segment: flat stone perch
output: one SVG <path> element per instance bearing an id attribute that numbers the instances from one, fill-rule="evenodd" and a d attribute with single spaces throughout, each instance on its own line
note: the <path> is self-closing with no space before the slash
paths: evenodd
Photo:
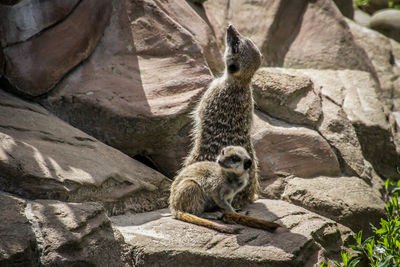
<path id="1" fill-rule="evenodd" d="M 262 219 L 274 221 L 284 226 L 286 228 L 279 228 L 273 233 L 262 230 L 236 225 L 241 229 L 239 234 L 225 234 L 206 228 L 179 221 L 172 218 L 168 209 L 136 214 L 128 214 L 117 216 L 111 218 L 113 224 L 123 235 L 126 242 L 134 246 L 137 253 L 135 266 L 185 266 L 189 265 L 195 266 L 312 266 L 338 253 L 345 239 L 352 233 L 349 229 L 330 220 L 296 206 L 283 201 L 262 199 L 248 207 L 249 215 Z"/>

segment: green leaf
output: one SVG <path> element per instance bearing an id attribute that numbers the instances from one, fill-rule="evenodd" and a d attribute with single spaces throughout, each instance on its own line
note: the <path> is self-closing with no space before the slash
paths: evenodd
<path id="1" fill-rule="evenodd" d="M 349 253 L 346 251 L 341 251 L 342 260 L 345 267 L 346 265 L 347 267 L 349 258 Z"/>
<path id="2" fill-rule="evenodd" d="M 359 245 L 361 245 L 362 239 L 362 235 L 363 231 L 361 229 L 356 235 L 356 240 Z"/>
<path id="3" fill-rule="evenodd" d="M 387 192 L 390 182 L 390 181 L 388 178 L 385 182 L 385 188 Z"/>
<path id="4" fill-rule="evenodd" d="M 353 258 L 350 262 L 348 266 L 351 267 L 356 267 L 359 262 L 361 261 L 361 257 L 355 257 L 357 258 Z"/>
<path id="5" fill-rule="evenodd" d="M 336 267 L 342 267 L 342 266 L 338 261 L 334 260 L 333 259 L 333 263 L 334 263 Z"/>

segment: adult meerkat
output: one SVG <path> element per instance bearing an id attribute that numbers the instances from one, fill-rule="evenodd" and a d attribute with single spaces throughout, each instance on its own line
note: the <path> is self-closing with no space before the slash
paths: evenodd
<path id="1" fill-rule="evenodd" d="M 223 147 L 230 145 L 243 146 L 248 152 L 253 163 L 249 173 L 249 181 L 246 187 L 240 192 L 236 196 L 234 200 L 234 206 L 239 208 L 250 202 L 253 202 L 256 198 L 258 187 L 257 161 L 250 134 L 252 124 L 253 110 L 253 100 L 252 91 L 250 87 L 250 82 L 254 74 L 261 64 L 262 56 L 259 50 L 253 42 L 248 38 L 244 37 L 231 25 L 227 27 L 226 42 L 226 48 L 224 56 L 225 68 L 223 76 L 214 80 L 204 94 L 193 113 L 194 126 L 191 134 L 194 142 L 193 147 L 183 165 L 185 167 L 195 162 L 207 160 L 214 161 Z"/>
<path id="2" fill-rule="evenodd" d="M 228 146 L 223 149 L 215 162 L 205 161 L 195 163 L 183 169 L 177 176 L 171 186 L 171 193 L 169 201 L 172 215 L 177 219 L 198 225 L 207 227 L 221 232 L 230 233 L 235 233 L 234 229 L 228 226 L 215 223 L 206 219 L 222 219 L 226 222 L 239 224 L 271 231 L 281 226 L 279 224 L 236 213 L 231 203 L 235 195 L 243 189 L 247 185 L 249 178 L 249 170 L 253 164 L 250 156 L 244 148 L 239 146 Z"/>
<path id="3" fill-rule="evenodd" d="M 198 216 L 205 218 L 218 219 L 222 218 L 222 213 L 214 212 L 216 208 L 234 213 L 235 211 L 231 204 L 233 197 L 247 185 L 249 178 L 249 170 L 253 164 L 249 154 L 243 147 L 235 146 L 228 146 L 223 149 L 215 162 L 207 161 L 197 162 L 183 169 L 174 180 L 171 186 L 171 192 L 169 201 L 172 215 L 176 218 L 184 221 L 208 227 L 222 232 L 233 233 L 232 228 L 199 218 Z"/>

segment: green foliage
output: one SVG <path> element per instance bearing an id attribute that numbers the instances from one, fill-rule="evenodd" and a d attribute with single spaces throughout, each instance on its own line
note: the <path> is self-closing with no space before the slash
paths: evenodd
<path id="1" fill-rule="evenodd" d="M 393 0 L 389 0 L 388 2 L 388 6 L 389 8 L 400 9 L 400 3 L 399 5 L 398 1 Z"/>
<path id="2" fill-rule="evenodd" d="M 340 267 L 355 267 L 361 262 L 367 263 L 372 267 L 383 267 L 400 266 L 400 208 L 399 204 L 400 186 L 400 180 L 396 183 L 388 179 L 385 183 L 385 188 L 386 208 L 385 206 L 386 219 L 381 218 L 379 229 L 371 224 L 371 228 L 375 235 L 362 240 L 362 231 L 354 235 L 355 245 L 349 245 L 349 248 L 353 250 L 355 254 L 345 251 L 341 251 L 342 262 L 334 261 L 335 266 Z M 328 263 L 324 262 L 319 267 L 330 267 Z"/>
<path id="3" fill-rule="evenodd" d="M 370 4 L 369 0 L 354 0 L 354 4 L 358 7 L 362 9 L 363 9 L 367 8 L 371 6 L 371 2 Z M 387 8 L 389 8 L 400 9 L 400 5 L 399 0 L 388 0 L 387 3 Z"/>
<path id="4" fill-rule="evenodd" d="M 357 7 L 363 7 L 368 6 L 370 5 L 369 0 L 355 0 L 354 3 Z"/>

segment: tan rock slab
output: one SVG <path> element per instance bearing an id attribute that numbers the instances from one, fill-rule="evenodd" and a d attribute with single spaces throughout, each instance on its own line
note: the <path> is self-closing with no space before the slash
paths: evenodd
<path id="1" fill-rule="evenodd" d="M 95 201 L 102 202 L 106 207 L 109 213 L 119 213 L 130 209 L 140 211 L 149 210 L 166 206 L 170 183 L 168 178 L 118 151 L 100 142 L 94 138 L 69 125 L 52 115 L 39 105 L 20 100 L 0 90 L 0 174 L 0 190 L 14 193 L 27 198 L 36 198 L 57 199 L 67 201 Z"/>
<path id="2" fill-rule="evenodd" d="M 320 175 L 335 176 L 339 175 L 341 171 L 336 155 L 326 140 L 316 131 L 303 127 L 290 125 L 261 113 L 256 113 L 252 136 L 254 145 L 259 163 L 259 172 L 262 179 L 273 178 L 280 174 L 294 175 L 300 177 L 315 177 Z"/>
<path id="3" fill-rule="evenodd" d="M 355 232 L 362 230 L 365 232 L 370 229 L 369 224 L 378 225 L 380 218 L 385 216 L 384 210 L 385 204 L 379 192 L 368 185 L 362 180 L 356 177 L 315 177 L 317 178 L 307 179 L 298 178 L 288 179 L 283 193 L 282 198 L 292 203 L 303 207 L 351 228 Z"/>
<path id="4" fill-rule="evenodd" d="M 230 235 L 222 234 L 212 230 L 172 219 L 167 209 L 146 213 L 116 216 L 111 218 L 113 224 L 123 235 L 126 241 L 139 250 L 135 261 L 136 266 L 146 266 L 156 264 L 163 266 L 259 266 L 304 266 L 304 264 L 316 264 L 322 261 L 323 253 L 331 256 L 339 250 L 343 240 L 350 233 L 348 229 L 341 232 L 334 222 L 306 210 L 283 201 L 262 199 L 249 206 L 250 215 L 278 222 L 285 226 L 274 233 L 238 226 L 243 228 L 239 234 Z M 328 249 L 327 242 L 331 245 Z"/>
<path id="5" fill-rule="evenodd" d="M 262 68 L 253 76 L 252 84 L 256 106 L 259 109 L 273 117 L 292 123 L 312 126 L 316 126 L 322 114 L 321 107 L 321 102 L 318 88 L 315 88 L 311 80 L 308 76 L 299 74 L 292 74 L 285 71 L 285 69 L 275 68 Z"/>
<path id="6" fill-rule="evenodd" d="M 37 246 L 35 237 L 28 220 L 25 215 L 25 210 L 27 203 L 22 199 L 10 195 L 0 191 L 0 266 L 35 266 L 35 258 L 37 251 Z"/>

